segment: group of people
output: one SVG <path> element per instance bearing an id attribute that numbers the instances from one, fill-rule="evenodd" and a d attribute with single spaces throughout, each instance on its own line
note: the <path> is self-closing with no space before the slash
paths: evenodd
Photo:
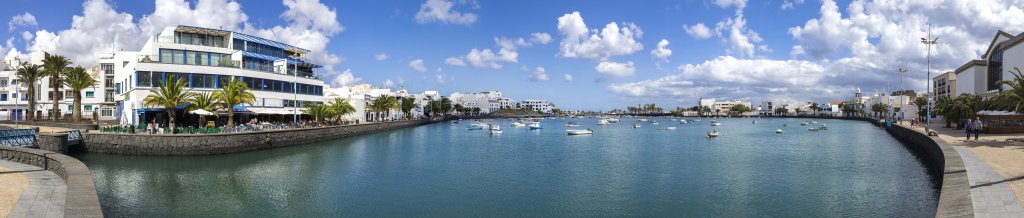
<path id="1" fill-rule="evenodd" d="M 155 119 L 151 119 L 151 120 L 147 125 L 146 127 L 147 133 L 152 134 L 162 133 L 161 128 L 159 128 L 159 123 L 157 123 Z M 169 129 L 173 131 L 174 127 L 174 119 L 170 117 L 169 128 Z"/>
<path id="2" fill-rule="evenodd" d="M 966 120 L 965 128 L 964 128 L 966 135 L 966 140 L 970 140 L 971 136 L 971 133 L 974 133 L 974 140 L 978 140 L 979 135 L 984 125 L 980 118 L 976 117 L 974 120 L 970 119 Z"/>

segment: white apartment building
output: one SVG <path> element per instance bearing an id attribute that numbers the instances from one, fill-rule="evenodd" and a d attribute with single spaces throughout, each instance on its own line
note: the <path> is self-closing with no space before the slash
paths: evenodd
<path id="1" fill-rule="evenodd" d="M 527 109 L 545 113 L 551 113 L 554 108 L 553 104 L 546 100 L 524 100 L 520 102 L 520 106 L 523 108 L 527 108 Z"/>
<path id="2" fill-rule="evenodd" d="M 110 58 L 100 60 L 101 64 L 112 64 L 114 68 L 115 98 L 120 124 L 142 124 L 154 119 L 163 124 L 166 120 L 163 108 L 143 105 L 142 100 L 167 79 L 184 78 L 193 92 L 212 92 L 233 79 L 245 82 L 257 98 L 255 104 L 231 108 L 243 115 L 254 113 L 246 108 L 266 108 L 272 115 L 284 111 L 300 111 L 304 104 L 323 102 L 324 81 L 317 75 L 320 65 L 304 61 L 304 57 L 310 50 L 233 31 L 187 26 L 167 27 L 150 38 L 140 51 L 115 52 Z"/>
<path id="3" fill-rule="evenodd" d="M 355 110 L 353 113 L 343 116 L 342 119 L 352 121 L 357 121 L 362 123 L 367 121 L 366 101 L 367 97 L 366 96 L 373 88 L 368 84 L 358 84 L 360 85 L 345 86 L 334 88 L 329 88 L 325 90 L 324 102 L 329 104 L 334 102 L 337 99 L 346 100 Z"/>
<path id="4" fill-rule="evenodd" d="M 717 101 L 714 99 L 703 99 L 703 98 L 699 100 L 700 107 L 704 107 L 706 106 L 711 109 L 710 113 L 713 114 L 717 113 L 720 114 L 726 114 L 730 112 L 731 108 L 735 105 L 740 104 L 745 105 L 753 111 L 745 113 L 741 115 L 755 115 L 760 112 L 754 110 L 751 102 L 735 100 L 733 101 Z M 763 105 L 765 102 L 762 102 Z"/>
<path id="5" fill-rule="evenodd" d="M 33 85 L 36 89 L 35 98 L 37 102 L 34 109 L 29 109 L 27 104 L 28 98 L 27 94 L 28 84 L 22 83 L 17 78 L 16 72 L 23 62 L 31 64 L 41 65 L 45 54 L 41 52 L 34 52 L 29 55 L 31 60 L 23 61 L 16 57 L 12 57 L 4 61 L 4 69 L 0 70 L 0 120 L 23 120 L 27 118 L 27 112 L 32 111 L 40 119 L 45 119 L 51 115 L 54 97 L 49 77 L 43 77 Z M 82 90 L 82 119 L 92 119 L 95 115 L 100 120 L 115 120 L 115 107 L 113 99 L 113 84 L 109 83 L 113 80 L 113 72 L 109 70 L 112 66 L 108 65 L 101 65 L 86 69 L 88 74 L 97 81 L 97 85 Z M 67 86 L 61 85 L 61 92 L 56 95 L 59 104 L 58 108 L 62 118 L 69 118 L 73 111 L 73 98 L 74 94 Z"/>
<path id="6" fill-rule="evenodd" d="M 1015 77 L 1011 72 L 1014 67 L 1024 69 L 1024 46 L 1019 45 L 1024 41 L 1024 32 L 1015 36 L 1000 29 L 995 35 L 985 53 L 978 59 L 969 61 L 954 71 L 956 83 L 956 87 L 954 92 L 956 95 L 967 93 L 991 96 L 1001 91 L 1006 91 L 1009 87 L 995 85 L 998 80 L 1011 80 Z M 934 78 L 940 78 L 944 75 L 939 75 Z"/>
<path id="7" fill-rule="evenodd" d="M 484 92 L 465 93 L 455 92 L 451 94 L 449 98 L 451 99 L 453 105 L 458 104 L 466 108 L 480 108 L 480 114 L 488 114 L 501 109 L 501 104 L 500 99 L 502 99 L 502 93 L 499 91 L 482 91 Z"/>

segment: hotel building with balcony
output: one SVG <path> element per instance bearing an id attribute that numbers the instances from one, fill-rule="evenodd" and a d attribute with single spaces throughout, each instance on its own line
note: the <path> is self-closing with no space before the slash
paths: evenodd
<path id="1" fill-rule="evenodd" d="M 165 108 L 144 105 L 143 99 L 167 80 L 182 78 L 193 92 L 212 92 L 233 79 L 243 81 L 256 97 L 255 104 L 232 107 L 240 114 L 264 114 L 288 116 L 306 104 L 323 102 L 325 83 L 319 76 L 320 65 L 305 61 L 305 56 L 311 51 L 283 43 L 232 31 L 188 26 L 176 26 L 167 28 L 150 38 L 140 51 L 129 51 L 115 52 L 112 56 L 100 60 L 100 65 L 113 66 L 114 99 L 120 123 L 138 125 L 154 120 L 160 123 L 166 123 Z M 179 119 L 186 111 L 178 110 Z M 177 107 L 184 109 L 187 103 Z"/>

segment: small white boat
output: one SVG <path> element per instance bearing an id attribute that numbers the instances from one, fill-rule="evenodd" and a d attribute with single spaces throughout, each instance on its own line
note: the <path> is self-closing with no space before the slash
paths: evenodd
<path id="1" fill-rule="evenodd" d="M 686 124 L 689 123 L 685 120 L 680 120 L 679 123 L 682 124 Z"/>
<path id="2" fill-rule="evenodd" d="M 567 127 L 579 127 L 580 125 L 574 122 L 571 122 L 564 125 Z"/>
<path id="3" fill-rule="evenodd" d="M 521 122 L 515 122 L 511 123 L 511 126 L 516 127 L 522 127 L 526 126 L 526 124 Z"/>
<path id="4" fill-rule="evenodd" d="M 493 131 L 493 130 L 497 130 L 500 131 L 500 129 L 501 131 L 500 126 L 496 125 L 491 125 L 491 127 L 489 129 Z"/>
<path id="5" fill-rule="evenodd" d="M 493 135 L 498 135 L 503 133 L 503 131 L 502 130 L 498 130 L 492 129 L 491 131 L 490 129 L 490 134 Z"/>
<path id="6" fill-rule="evenodd" d="M 820 130 L 828 130 L 827 127 L 823 126 L 818 128 Z"/>
<path id="7" fill-rule="evenodd" d="M 819 131 L 819 129 L 817 128 L 810 128 L 807 130 L 812 131 Z"/>
<path id="8" fill-rule="evenodd" d="M 812 124 L 816 124 L 819 122 L 815 121 L 811 121 L 808 123 Z"/>
<path id="9" fill-rule="evenodd" d="M 652 124 L 650 125 L 658 125 L 659 123 L 655 121 L 650 123 Z"/>
<path id="10" fill-rule="evenodd" d="M 808 123 L 806 122 L 801 122 L 800 125 L 808 125 Z"/>
<path id="11" fill-rule="evenodd" d="M 666 127 L 666 130 L 676 130 L 676 127 Z"/>
<path id="12" fill-rule="evenodd" d="M 600 119 L 597 124 L 600 125 L 607 125 L 611 123 L 606 119 Z"/>
<path id="13" fill-rule="evenodd" d="M 585 129 L 587 130 L 566 130 L 567 135 L 589 135 L 593 133 L 593 131 L 589 129 Z"/>
<path id="14" fill-rule="evenodd" d="M 543 126 L 538 122 L 532 122 L 526 126 L 530 129 L 543 129 Z"/>
<path id="15" fill-rule="evenodd" d="M 641 122 L 646 122 L 649 120 L 647 119 L 643 118 L 638 120 Z"/>
<path id="16" fill-rule="evenodd" d="M 752 124 L 756 124 L 758 122 L 756 120 L 752 120 Z"/>
<path id="17" fill-rule="evenodd" d="M 641 128 L 641 125 L 639 124 L 635 124 L 634 123 L 633 128 Z"/>
<path id="18" fill-rule="evenodd" d="M 615 118 L 609 118 L 606 120 L 610 123 L 615 123 L 619 122 L 619 119 Z"/>
<path id="19" fill-rule="evenodd" d="M 776 129 L 775 133 L 776 132 L 777 133 L 781 133 L 784 132 L 780 129 Z"/>
<path id="20" fill-rule="evenodd" d="M 715 130 L 712 131 L 707 133 L 708 137 L 711 138 L 718 137 L 720 133 Z"/>
<path id="21" fill-rule="evenodd" d="M 471 125 L 466 126 L 466 129 L 469 130 L 481 130 L 485 127 L 483 126 Z"/>
<path id="22" fill-rule="evenodd" d="M 717 122 L 713 122 L 709 125 L 714 126 L 719 126 L 722 124 Z"/>

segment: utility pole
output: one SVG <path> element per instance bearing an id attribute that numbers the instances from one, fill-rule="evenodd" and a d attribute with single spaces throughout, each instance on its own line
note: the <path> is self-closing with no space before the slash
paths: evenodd
<path id="1" fill-rule="evenodd" d="M 933 45 L 937 44 L 938 36 L 934 39 L 931 38 L 931 26 L 929 23 L 927 38 L 922 38 L 921 41 L 922 43 L 927 45 L 928 49 L 927 58 L 927 84 L 927 88 L 926 93 L 929 93 L 927 106 L 925 112 L 926 112 L 925 123 L 925 132 L 927 133 L 929 132 L 930 112 L 932 108 L 932 104 L 935 94 L 931 87 L 932 79 L 930 75 L 930 57 L 932 44 Z"/>

